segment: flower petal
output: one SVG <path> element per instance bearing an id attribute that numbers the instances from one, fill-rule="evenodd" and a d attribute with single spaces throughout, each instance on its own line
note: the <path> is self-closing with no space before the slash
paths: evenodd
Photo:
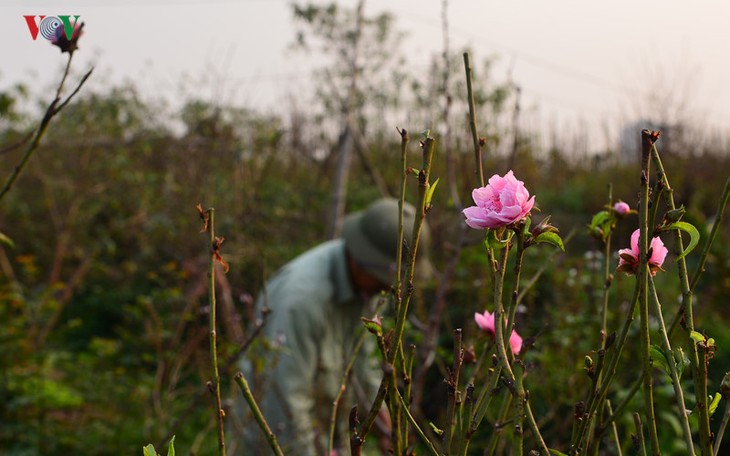
<path id="1" fill-rule="evenodd" d="M 514 355 L 518 355 L 520 353 L 522 345 L 522 339 L 521 337 L 514 329 L 511 334 L 509 342 L 510 344 L 511 349 Z"/>
<path id="2" fill-rule="evenodd" d="M 659 237 L 654 237 L 651 242 L 652 255 L 649 259 L 649 263 L 658 267 L 661 267 L 666 257 L 668 250 L 664 245 L 662 241 Z"/>

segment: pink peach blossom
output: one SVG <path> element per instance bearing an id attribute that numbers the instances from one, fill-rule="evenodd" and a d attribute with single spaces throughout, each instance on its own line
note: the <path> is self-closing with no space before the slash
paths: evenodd
<path id="1" fill-rule="evenodd" d="M 616 213 L 621 216 L 625 215 L 629 213 L 631 209 L 629 205 L 623 201 L 619 201 L 614 204 L 613 208 Z"/>
<path id="2" fill-rule="evenodd" d="M 475 311 L 474 318 L 480 329 L 484 331 L 489 332 L 492 334 L 495 334 L 495 329 L 494 316 L 490 312 L 486 311 L 482 314 Z"/>
<path id="3" fill-rule="evenodd" d="M 619 249 L 619 264 L 616 270 L 626 272 L 629 274 L 637 274 L 640 252 L 639 245 L 640 230 L 636 229 L 631 236 L 631 249 Z M 651 240 L 650 247 L 651 255 L 648 260 L 650 273 L 653 277 L 659 269 L 660 271 L 668 251 L 659 237 L 655 237 Z"/>
<path id="4" fill-rule="evenodd" d="M 506 226 L 525 219 L 535 204 L 535 196 L 531 197 L 523 182 L 516 179 L 511 169 L 504 177 L 495 174 L 490 178 L 487 186 L 474 189 L 472 193 L 472 197 L 476 205 L 464 209 L 463 213 L 466 218 L 467 225 L 475 229 L 496 228 Z"/>
<path id="5" fill-rule="evenodd" d="M 514 330 L 513 330 L 510 336 L 509 342 L 511 348 L 514 355 L 519 355 L 522 345 L 522 339 L 520 335 Z"/>
<path id="6" fill-rule="evenodd" d="M 482 314 L 477 312 L 474 314 L 474 318 L 479 328 L 488 333 L 495 335 L 495 324 L 494 315 L 486 311 Z M 509 341 L 512 352 L 516 355 L 518 355 L 521 349 L 522 343 L 522 337 L 513 329 Z"/>

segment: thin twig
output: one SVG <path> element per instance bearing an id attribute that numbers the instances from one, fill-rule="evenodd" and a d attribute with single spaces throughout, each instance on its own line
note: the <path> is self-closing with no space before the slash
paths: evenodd
<path id="1" fill-rule="evenodd" d="M 58 88 L 56 97 L 49 105 L 41 121 L 39 126 L 35 131 L 35 135 L 32 141 L 28 146 L 20 162 L 16 166 L 0 192 L 0 200 L 9 191 L 26 165 L 33 153 L 38 147 L 42 138 L 43 137 L 52 118 L 62 110 L 76 94 L 91 74 L 93 70 L 93 67 L 84 75 L 73 92 L 58 106 L 61 89 L 68 73 L 68 69 L 71 61 L 71 54 L 70 54 L 64 75 Z"/>
<path id="2" fill-rule="evenodd" d="M 688 455 L 694 455 L 694 445 L 692 439 L 692 433 L 686 411 L 686 407 L 682 388 L 674 359 L 674 356 L 667 332 L 663 317 L 661 306 L 653 278 L 649 276 L 649 292 L 652 296 L 654 304 L 655 317 L 659 323 L 659 331 L 661 338 L 661 342 L 667 356 L 670 358 L 668 364 L 669 369 L 678 409 L 679 418 L 682 428 Z"/>
<path id="3" fill-rule="evenodd" d="M 18 141 L 12 144 L 5 146 L 0 149 L 0 155 L 11 152 L 12 151 L 26 143 L 32 138 L 36 131 L 36 129 L 33 129 L 27 133 Z"/>
<path id="4" fill-rule="evenodd" d="M 618 431 L 615 421 L 611 422 L 612 435 L 616 445 L 616 451 L 618 456 L 623 456 L 621 447 L 621 443 L 619 438 Z M 607 400 L 606 403 L 607 410 L 609 414 L 613 415 L 613 412 L 610 400 Z"/>
<path id="5" fill-rule="evenodd" d="M 725 396 L 725 410 L 720 426 L 716 435 L 715 436 L 714 452 L 714 456 L 719 456 L 719 449 L 722 443 L 723 437 L 729 421 L 730 421 L 730 397 Z"/>
<path id="6" fill-rule="evenodd" d="M 239 386 L 245 399 L 247 402 L 259 426 L 264 433 L 271 448 L 276 456 L 283 456 L 283 452 L 277 441 L 276 435 L 271 430 L 256 402 L 245 378 L 243 372 L 238 372 L 234 378 L 236 382 Z"/>
<path id="7" fill-rule="evenodd" d="M 633 416 L 637 434 L 636 435 L 636 443 L 638 450 L 642 456 L 646 456 L 646 450 L 643 432 L 643 426 L 641 421 L 640 414 L 634 411 Z"/>
<path id="8" fill-rule="evenodd" d="M 725 209 L 730 197 L 730 177 L 727 178 L 724 188 L 710 234 L 705 244 L 689 286 L 690 292 L 693 292 L 698 281 L 704 270 L 704 265 L 712 245 L 722 224 Z"/>
<path id="9" fill-rule="evenodd" d="M 639 226 L 640 231 L 639 242 L 639 269 L 636 275 L 636 279 L 639 284 L 639 299 L 640 333 L 641 337 L 640 350 L 642 356 L 644 388 L 644 404 L 652 455 L 660 454 L 654 407 L 652 368 L 650 353 L 649 310 L 648 284 L 649 270 L 648 257 L 650 231 L 649 230 L 649 185 L 651 149 L 659 135 L 646 129 L 641 131 L 642 141 L 642 153 L 640 183 Z"/>
<path id="10" fill-rule="evenodd" d="M 219 252 L 221 240 L 215 236 L 214 208 L 211 208 L 206 211 L 207 217 L 206 227 L 209 235 L 210 249 L 209 284 L 209 339 L 210 345 L 211 367 L 213 377 L 211 390 L 215 397 L 216 413 L 216 417 L 218 425 L 218 435 L 219 455 L 226 456 L 225 446 L 224 423 L 224 412 L 222 406 L 220 391 L 220 379 L 218 367 L 217 350 L 216 309 L 215 278 L 215 266 L 217 260 L 220 256 Z"/>
<path id="11" fill-rule="evenodd" d="M 432 442 L 428 439 L 414 418 L 409 411 L 403 398 L 398 391 L 396 391 L 397 397 L 401 404 L 407 418 L 416 431 L 416 432 L 425 444 L 429 451 L 433 456 L 441 456 L 434 446 Z"/>
<path id="12" fill-rule="evenodd" d="M 471 67 L 469 53 L 465 52 L 463 55 L 466 77 L 469 109 L 469 120 L 472 136 L 475 158 L 475 168 L 481 188 L 485 185 L 482 161 L 482 140 L 479 138 L 477 128 L 474 97 L 472 83 L 472 69 Z"/>
<path id="13" fill-rule="evenodd" d="M 712 435 L 709 422 L 709 415 L 707 399 L 708 395 L 707 388 L 707 354 L 704 348 L 700 355 L 697 345 L 691 338 L 687 337 L 689 344 L 691 372 L 692 371 L 699 425 L 699 440 L 700 452 L 702 456 L 710 456 L 712 452 Z M 685 257 L 681 257 L 678 261 L 678 274 L 682 291 L 682 305 L 683 327 L 688 337 L 694 330 L 693 301 L 692 291 L 690 287 L 687 266 Z M 656 146 L 652 142 L 651 151 L 653 160 L 656 165 L 665 189 L 665 198 L 671 211 L 676 209 L 673 193 Z M 675 251 L 679 258 L 684 251 L 684 247 L 680 229 L 675 231 Z"/>

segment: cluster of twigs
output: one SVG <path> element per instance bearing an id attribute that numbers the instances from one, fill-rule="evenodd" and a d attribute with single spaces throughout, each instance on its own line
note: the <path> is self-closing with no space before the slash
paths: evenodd
<path id="1" fill-rule="evenodd" d="M 675 205 L 672 191 L 655 144 L 659 133 L 642 131 L 643 144 L 639 210 L 640 252 L 635 288 L 623 325 L 617 335 L 607 327 L 608 299 L 613 276 L 610 266 L 612 225 L 601 236 L 605 251 L 603 306 L 601 314 L 601 347 L 597 351 L 597 361 L 586 356 L 586 370 L 592 382 L 587 398 L 576 405 L 574 430 L 567 452 L 572 455 L 598 455 L 603 434 L 611 430 L 618 453 L 622 446 L 616 426 L 617 418 L 627 413 L 632 399 L 639 390 L 644 392 L 644 413 L 632 412 L 637 428 L 634 443 L 645 455 L 644 442 L 648 439 L 653 455 L 661 454 L 653 399 L 654 371 L 658 353 L 663 353 L 670 361 L 665 363 L 674 388 L 676 405 L 688 454 L 695 454 L 695 438 L 699 443 L 699 453 L 704 456 L 717 454 L 724 427 L 713 437 L 708 420 L 712 410 L 708 402 L 707 367 L 715 349 L 712 339 L 698 334 L 694 328 L 692 294 L 720 224 L 730 192 L 730 178 L 720 201 L 717 220 L 705 244 L 695 274 L 689 275 L 684 257 L 698 243 L 688 223 L 680 221 L 683 211 Z M 520 276 L 524 252 L 539 232 L 529 230 L 529 219 L 507 229 L 488 233 L 485 242 L 495 321 L 495 344 L 484 350 L 475 370 L 464 385 L 461 375 L 464 353 L 461 328 L 454 331 L 453 361 L 445 381 L 449 399 L 443 426 L 419 424 L 411 407 L 411 380 L 416 347 L 404 343 L 405 323 L 414 289 L 413 279 L 421 229 L 430 207 L 435 186 L 429 181 L 435 141 L 427 135 L 421 142 L 422 160 L 421 169 L 413 169 L 406 164 L 406 153 L 409 137 L 405 130 L 400 130 L 402 149 L 402 167 L 401 210 L 408 176 L 413 173 L 418 177 L 419 197 L 412 239 L 403 243 L 403 218 L 401 212 L 397 279 L 391 295 L 396 314 L 392 329 L 386 332 L 380 322 L 364 320 L 366 328 L 376 337 L 383 361 L 383 376 L 379 390 L 369 410 L 361 416 L 355 405 L 350 412 L 350 452 L 359 455 L 382 406 L 387 406 L 391 420 L 391 442 L 393 454 L 410 454 L 413 448 L 412 434 L 419 437 L 427 452 L 433 455 L 468 454 L 471 439 L 482 424 L 494 399 L 502 395 L 501 404 L 485 454 L 494 454 L 508 422 L 511 427 L 511 452 L 517 456 L 526 453 L 525 432 L 529 428 L 534 446 L 529 454 L 564 454 L 545 443 L 530 405 L 529 392 L 525 385 L 526 371 L 523 361 L 506 347 L 514 326 L 516 308 L 525 291 L 520 289 Z M 662 232 L 673 232 L 683 300 L 668 329 L 664 322 L 660 301 L 649 266 L 649 238 Z M 627 395 L 613 408 L 610 399 L 613 384 L 637 309 L 641 339 L 641 373 Z M 479 184 L 483 187 L 482 150 L 485 141 L 478 136 L 471 84 L 471 71 L 468 54 L 464 54 L 476 167 Z M 692 373 L 699 429 L 691 429 L 680 374 L 686 362 Z M 281 455 L 281 450 L 249 391 L 241 373 L 235 377 L 275 453 Z M 504 288 L 508 256 L 513 248 L 516 258 L 512 272 L 512 289 L 506 294 Z M 661 352 L 652 343 L 649 321 L 652 316 L 658 321 Z M 332 414 L 329 451 L 332 451 L 336 411 L 340 405 L 341 394 L 335 402 Z M 685 346 L 690 358 L 676 359 L 677 346 Z M 351 360 L 343 374 L 341 388 L 342 394 L 353 364 Z M 684 247 L 680 231 L 692 233 L 690 247 Z M 662 198 L 668 213 L 659 221 L 658 212 Z M 652 189 L 650 167 L 652 160 L 658 172 Z M 353 361 L 366 335 L 364 331 L 353 351 Z M 679 325 L 685 337 L 678 341 L 675 333 Z M 551 243 L 562 247 L 562 242 L 551 238 Z M 475 379 L 480 369 L 479 384 L 475 387 Z M 401 273 L 401 264 L 405 264 L 405 274 Z"/>
<path id="2" fill-rule="evenodd" d="M 662 366 L 671 379 L 678 418 L 687 455 L 717 456 L 730 413 L 728 405 L 715 435 L 709 421 L 717 406 L 708 389 L 708 366 L 717 348 L 712 338 L 696 331 L 692 296 L 723 218 L 730 193 L 730 178 L 726 183 L 711 233 L 704 243 L 695 272 L 689 273 L 685 257 L 699 242 L 697 230 L 682 219 L 685 210 L 677 205 L 656 144 L 660 133 L 643 130 L 641 169 L 639 176 L 639 254 L 634 291 L 619 332 L 609 330 L 606 317 L 612 278 L 611 258 L 612 222 L 603 226 L 600 237 L 604 250 L 604 284 L 599 347 L 596 360 L 586 356 L 586 371 L 592 382 L 585 399 L 577 404 L 571 441 L 565 450 L 571 455 L 598 455 L 605 434 L 610 432 L 619 455 L 623 446 L 616 425 L 617 419 L 630 412 L 636 426 L 634 446 L 640 454 L 661 455 L 654 391 L 656 366 Z M 461 328 L 454 331 L 453 361 L 445 379 L 448 401 L 443 423 L 424 426 L 413 409 L 412 380 L 416 346 L 405 344 L 406 322 L 415 287 L 414 280 L 421 235 L 437 182 L 431 183 L 431 170 L 436 140 L 427 134 L 420 141 L 422 159 L 418 169 L 407 165 L 408 131 L 401 129 L 402 178 L 396 282 L 389 296 L 395 310 L 392 328 L 386 331 L 380 321 L 366 320 L 341 380 L 340 394 L 333 405 L 328 452 L 332 452 L 337 412 L 358 352 L 369 333 L 376 338 L 383 364 L 382 382 L 369 410 L 360 415 L 355 405 L 349 413 L 350 454 L 359 455 L 383 406 L 387 408 L 391 424 L 391 452 L 396 455 L 411 454 L 414 445 L 412 437 L 416 435 L 431 455 L 468 455 L 471 442 L 496 398 L 502 397 L 485 454 L 494 454 L 508 424 L 511 428 L 511 453 L 520 456 L 528 450 L 524 434 L 530 429 L 532 452 L 542 455 L 564 454 L 547 446 L 531 408 L 524 358 L 508 349 L 519 302 L 525 291 L 520 282 L 524 250 L 540 240 L 541 230 L 552 231 L 545 221 L 530 232 L 530 218 L 500 230 L 488 230 L 484 242 L 490 280 L 496 343 L 484 349 L 471 376 L 462 375 L 465 353 Z M 215 235 L 214 209 L 197 208 L 209 238 L 209 334 L 211 377 L 207 387 L 214 397 L 219 455 L 226 456 L 225 421 L 218 361 L 215 279 L 216 263 L 228 268 L 221 254 L 222 238 Z M 649 262 L 651 256 L 650 239 L 663 233 L 672 233 L 682 299 L 668 327 L 665 323 L 660 297 Z M 94 69 L 88 71 L 64 100 L 61 95 L 76 47 L 73 40 L 66 66 L 53 101 L 49 104 L 38 126 L 19 142 L 0 150 L 0 154 L 26 145 L 25 151 L 0 191 L 0 200 L 8 193 L 40 143 L 52 119 L 75 97 Z M 610 400 L 618 370 L 625 361 L 624 350 L 637 313 L 640 338 L 641 371 L 626 395 L 614 406 Z M 478 185 L 485 186 L 482 151 L 485 141 L 478 135 L 469 56 L 464 54 L 470 121 Z M 239 372 L 234 378 L 275 455 L 283 454 L 275 435 L 263 417 L 243 374 Z M 413 174 L 418 180 L 418 197 L 412 239 L 404 239 L 403 212 L 407 183 Z M 266 321 L 265 315 L 238 352 L 224 363 L 224 372 L 241 356 Z M 690 369 L 694 405 L 688 408 L 682 376 L 685 369 Z M 512 290 L 504 290 L 508 259 L 513 250 L 515 260 L 511 275 Z M 642 411 L 629 410 L 632 399 L 639 391 L 643 392 Z M 719 394 L 730 402 L 730 386 L 724 384 Z M 554 235 L 546 241 L 562 248 L 562 240 Z M 651 329 L 650 321 L 658 325 L 658 339 Z M 690 242 L 686 247 L 682 232 L 690 233 Z M 693 426 L 688 409 L 698 422 Z M 660 206 L 667 210 L 660 217 Z"/>
<path id="3" fill-rule="evenodd" d="M 651 455 L 661 454 L 654 401 L 654 369 L 661 354 L 674 389 L 676 406 L 688 454 L 696 454 L 695 439 L 702 456 L 717 455 L 725 426 L 721 426 L 716 436 L 711 433 L 709 417 L 714 410 L 708 400 L 707 367 L 715 349 L 712 339 L 695 332 L 692 295 L 717 232 L 730 192 L 730 178 L 720 201 L 717 220 L 704 246 L 696 271 L 688 274 L 685 255 L 696 246 L 698 236 L 692 226 L 682 221 L 683 209 L 677 207 L 655 143 L 660 135 L 656 132 L 642 131 L 643 145 L 640 180 L 639 225 L 639 255 L 634 292 L 619 332 L 609 331 L 606 318 L 611 282 L 611 237 L 615 222 L 604 217 L 601 236 L 605 252 L 603 303 L 601 314 L 601 347 L 597 351 L 597 361 L 586 356 L 586 370 L 592 383 L 586 399 L 577 404 L 572 438 L 566 450 L 570 455 L 597 455 L 604 433 L 611 431 L 617 451 L 621 452 L 622 445 L 616 425 L 617 418 L 628 412 L 632 399 L 639 390 L 644 396 L 642 413 L 631 411 L 636 425 L 635 446 L 645 455 L 645 440 L 649 441 Z M 421 232 L 436 185 L 429 181 L 436 140 L 426 134 L 420 142 L 423 162 L 417 170 L 406 163 L 409 136 L 406 130 L 398 130 L 401 136 L 402 178 L 399 227 L 400 247 L 398 252 L 396 282 L 389 297 L 396 312 L 392 328 L 386 331 L 380 321 L 364 320 L 365 328 L 376 338 L 383 362 L 383 376 L 379 390 L 368 411 L 360 415 L 356 406 L 351 409 L 349 422 L 351 455 L 359 455 L 383 406 L 388 408 L 391 424 L 391 451 L 395 454 L 411 454 L 414 448 L 413 435 L 417 436 L 428 453 L 433 455 L 468 454 L 472 438 L 482 424 L 496 398 L 502 398 L 496 420 L 490 423 L 491 435 L 485 454 L 494 454 L 509 423 L 512 454 L 521 455 L 531 448 L 530 454 L 565 454 L 546 445 L 531 407 L 523 353 L 518 356 L 508 348 L 518 305 L 526 290 L 519 287 L 524 250 L 539 241 L 541 233 L 556 231 L 545 221 L 530 231 L 530 218 L 498 230 L 487 230 L 485 241 L 495 323 L 495 343 L 485 348 L 471 375 L 465 379 L 461 374 L 465 354 L 461 328 L 454 331 L 453 361 L 445 379 L 448 401 L 443 424 L 423 426 L 412 407 L 412 381 L 415 347 L 404 342 L 409 305 L 415 288 L 413 280 Z M 669 327 L 665 326 L 660 300 L 649 265 L 649 238 L 663 232 L 673 232 L 683 300 Z M 208 385 L 215 398 L 220 455 L 225 455 L 224 413 L 221 401 L 216 342 L 215 262 L 224 263 L 220 253 L 222 238 L 215 237 L 213 209 L 204 210 L 198 206 L 210 239 L 211 252 L 210 283 L 210 338 L 212 378 Z M 641 373 L 625 397 L 614 408 L 610 399 L 612 388 L 637 310 L 639 318 Z M 418 180 L 418 199 L 412 239 L 404 241 L 403 214 L 407 180 L 415 174 Z M 464 54 L 478 184 L 484 186 L 482 155 L 483 140 L 478 135 L 471 84 L 471 71 L 468 54 Z M 235 378 L 274 454 L 283 454 L 275 435 L 266 422 L 241 372 Z M 332 452 L 337 412 L 358 352 L 368 334 L 362 330 L 341 380 L 340 394 L 333 405 L 328 452 Z M 698 429 L 691 429 L 681 376 L 686 365 L 692 374 Z M 504 288 L 508 256 L 515 250 L 510 289 L 506 294 Z M 659 345 L 653 345 L 649 319 L 654 318 L 659 324 Z M 681 230 L 691 234 L 690 246 L 684 247 Z M 562 240 L 554 234 L 547 242 L 562 247 Z M 663 199 L 668 210 L 660 220 L 659 206 Z M 651 162 L 658 170 L 652 187 Z M 683 329 L 682 338 L 675 335 L 678 326 Z M 531 445 L 526 444 L 525 435 L 529 429 Z M 683 346 L 689 355 L 685 357 L 679 346 Z"/>

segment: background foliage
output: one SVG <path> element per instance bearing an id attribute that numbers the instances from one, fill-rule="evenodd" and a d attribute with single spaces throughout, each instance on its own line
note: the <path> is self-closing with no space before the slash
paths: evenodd
<path id="1" fill-rule="evenodd" d="M 15 244 L 0 246 L 0 455 L 137 454 L 149 441 L 157 444 L 174 429 L 178 454 L 214 454 L 215 438 L 208 398 L 192 409 L 208 378 L 206 272 L 206 239 L 200 234 L 195 206 L 198 202 L 217 208 L 217 232 L 226 237 L 224 254 L 231 272 L 219 275 L 220 347 L 224 360 L 237 352 L 253 320 L 252 304 L 264 278 L 289 259 L 323 240 L 337 149 L 337 125 L 325 120 L 336 117 L 335 88 L 317 91 L 321 98 L 305 111 L 295 107 L 284 116 L 210 103 L 192 96 L 176 109 L 142 97 L 132 83 L 83 93 L 53 123 L 45 141 L 11 192 L 0 203 L 0 228 Z M 602 277 L 599 247 L 585 230 L 593 214 L 606 205 L 609 183 L 614 197 L 637 207 L 637 161 L 620 160 L 617 150 L 590 157 L 580 148 L 538 149 L 531 131 L 517 131 L 508 102 L 515 96 L 509 85 L 491 80 L 488 60 L 477 66 L 479 119 L 486 141 L 486 176 L 512 168 L 564 235 L 575 229 L 564 255 L 528 251 L 523 281 L 548 264 L 519 310 L 517 325 L 522 336 L 535 338 L 526 359 L 531 378 L 531 401 L 549 446 L 561 447 L 570 438 L 573 404 L 584 397 L 589 381 L 582 369 L 583 357 L 599 347 L 598 322 Z M 448 125 L 443 117 L 444 87 L 432 74 L 411 73 L 401 64 L 393 79 L 375 78 L 398 62 L 387 17 L 372 21 L 378 31 L 368 51 L 382 56 L 363 90 L 358 121 L 367 146 L 354 160 L 349 182 L 348 210 L 357 210 L 386 191 L 395 194 L 399 183 L 399 142 L 396 126 L 415 132 L 430 128 L 438 142 L 433 174 L 442 179 L 429 220 L 433 233 L 430 257 L 438 269 L 444 270 L 457 252 L 461 217 L 458 204 L 469 204 L 471 188 L 476 186 L 470 136 L 465 121 L 465 97 L 459 58 L 448 61 L 448 92 L 453 102 Z M 480 351 L 482 344 L 472 317 L 490 301 L 479 234 L 469 232 L 448 288 L 439 355 L 426 380 L 433 397 L 446 394 L 441 379 L 450 359 L 451 329 L 463 327 L 466 341 Z M 664 161 L 678 200 L 688 208 L 687 217 L 705 236 L 713 219 L 720 191 L 730 168 L 730 151 L 720 143 L 667 149 Z M 719 348 L 710 368 L 710 391 L 715 391 L 730 362 L 727 304 L 730 293 L 730 231 L 723 226 L 696 294 L 696 327 L 715 338 Z M 27 101 L 48 98 L 20 85 L 0 94 L 0 144 L 9 144 L 23 137 L 34 117 Z M 427 322 L 440 282 L 421 284 L 412 323 Z M 610 307 L 619 310 L 630 297 L 630 280 L 617 274 Z M 669 448 L 682 443 L 670 417 L 660 418 L 663 443 Z M 625 247 L 637 221 L 630 217 L 618 228 L 616 248 Z M 678 290 L 673 264 L 670 273 L 657 276 L 659 290 Z M 419 403 L 428 418 L 438 423 L 441 400 Z M 3 177 L 19 159 L 18 150 L 0 154 Z M 658 400 L 670 400 L 672 392 L 668 378 L 657 376 Z M 237 393 L 232 381 L 235 365 L 220 373 L 229 396 Z M 628 388 L 634 376 L 620 372 L 617 383 Z M 670 313 L 679 302 L 671 296 L 662 296 Z M 624 436 L 630 435 L 632 422 L 619 423 Z M 444 70 L 443 62 L 435 57 L 431 67 Z M 449 124 L 449 142 L 440 142 Z M 608 326 L 619 326 L 611 313 Z"/>

